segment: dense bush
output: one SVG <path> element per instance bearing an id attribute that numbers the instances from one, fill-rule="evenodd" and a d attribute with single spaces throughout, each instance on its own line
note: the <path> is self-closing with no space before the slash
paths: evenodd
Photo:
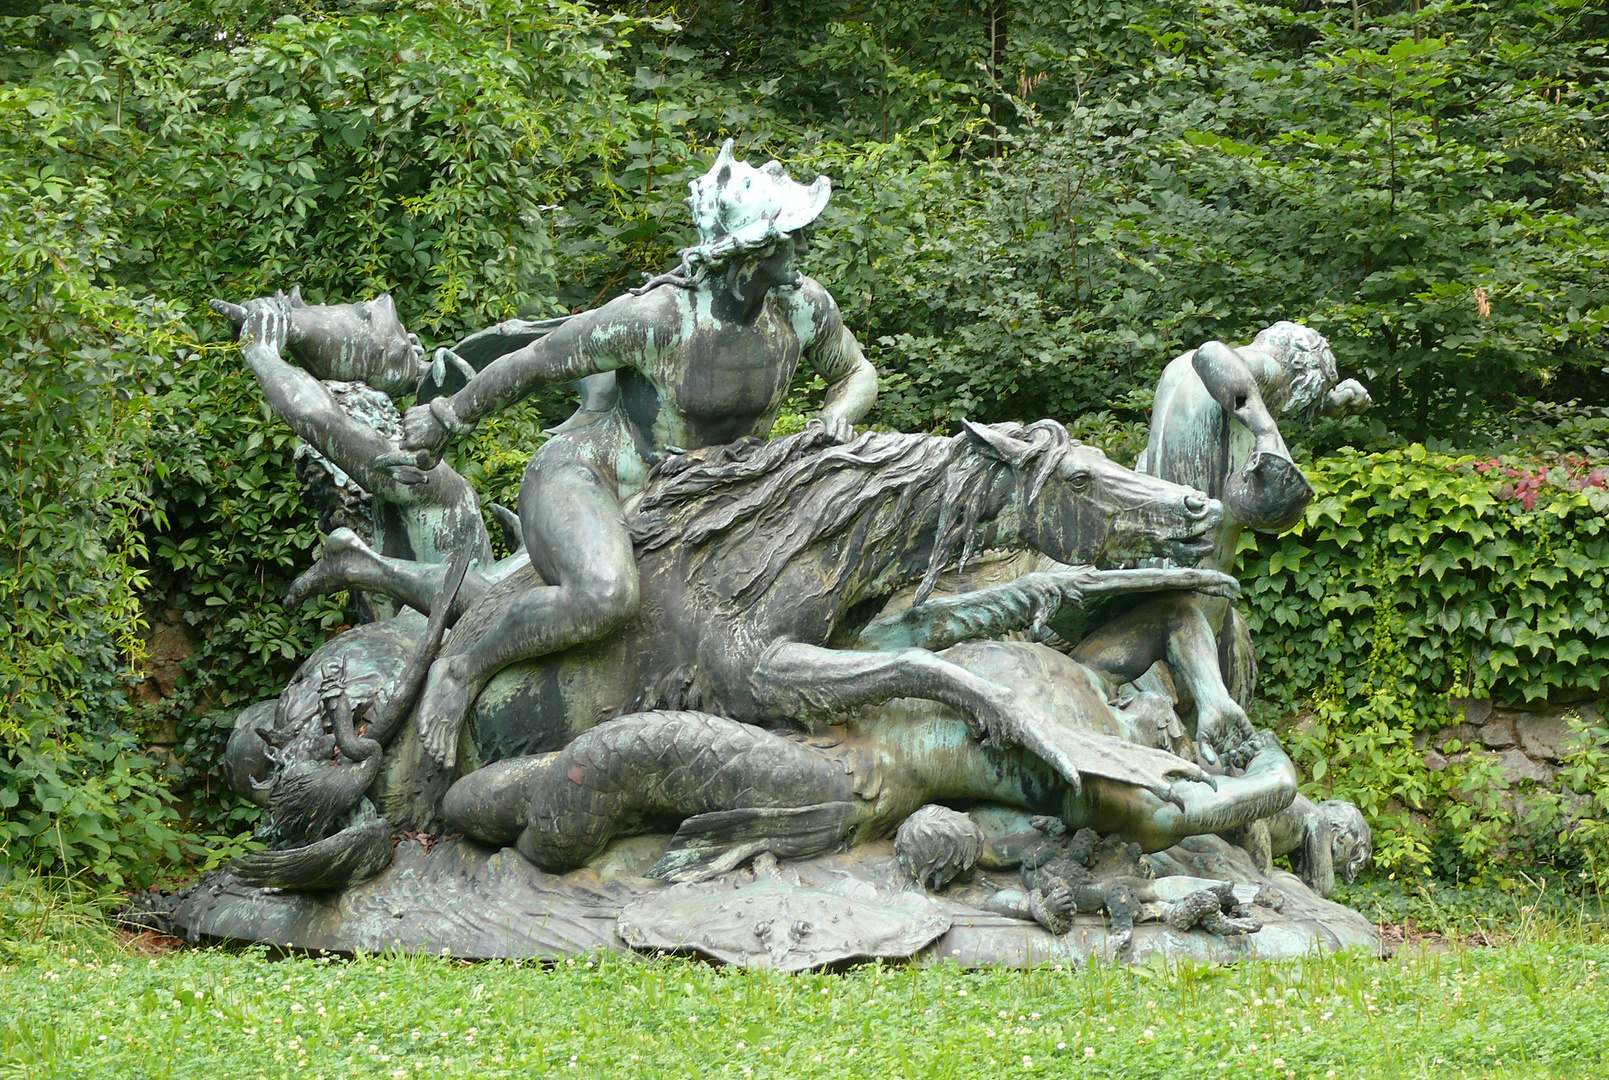
<path id="1" fill-rule="evenodd" d="M 172 313 L 100 282 L 97 272 L 117 246 L 103 184 L 73 188 L 46 178 L 20 176 L 0 183 L 0 549 L 6 556 L 0 584 L 0 731 L 0 865 L 65 863 L 113 881 L 149 875 L 182 855 L 164 792 L 127 727 L 127 682 L 140 653 L 141 593 L 149 585 L 145 528 L 157 512 L 149 496 L 149 379 L 175 335 Z"/>
<path id="2" fill-rule="evenodd" d="M 1609 681 L 1609 618 L 1604 588 L 1609 569 L 1609 502 L 1604 461 L 1566 455 L 1490 458 L 1433 454 L 1418 445 L 1377 455 L 1347 452 L 1315 462 L 1306 470 L 1319 492 L 1300 527 L 1279 539 L 1246 539 L 1242 567 L 1248 624 L 1259 653 L 1262 687 L 1282 713 L 1310 706 L 1310 720 L 1286 732 L 1291 748 L 1321 790 L 1357 801 L 1378 826 L 1380 862 L 1389 867 L 1426 865 L 1437 840 L 1455 844 L 1467 863 L 1478 866 L 1511 837 L 1558 821 L 1516 821 L 1506 785 L 1491 761 L 1475 754 L 1435 771 L 1427 766 L 1422 747 L 1429 733 L 1454 724 L 1450 697 L 1522 701 L 1602 693 Z M 1579 790 L 1601 799 L 1607 778 L 1587 768 L 1566 776 Z M 1600 760 L 1599 738 L 1588 738 L 1580 759 Z M 1591 839 L 1591 830 L 1575 839 L 1579 850 Z"/>

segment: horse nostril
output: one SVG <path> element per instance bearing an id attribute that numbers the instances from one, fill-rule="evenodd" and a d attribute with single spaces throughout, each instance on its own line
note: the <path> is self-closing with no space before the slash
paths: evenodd
<path id="1" fill-rule="evenodd" d="M 1209 510 L 1210 500 L 1200 494 L 1191 494 L 1184 497 L 1184 504 L 1187 514 L 1195 518 L 1199 518 L 1205 516 Z"/>

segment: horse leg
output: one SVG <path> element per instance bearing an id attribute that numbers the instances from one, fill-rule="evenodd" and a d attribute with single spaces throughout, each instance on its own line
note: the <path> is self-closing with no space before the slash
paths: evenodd
<path id="1" fill-rule="evenodd" d="M 1219 643 L 1197 593 L 1180 591 L 1157 596 L 1123 614 L 1085 638 L 1071 654 L 1072 658 L 1106 675 L 1119 684 L 1139 679 L 1157 660 L 1167 660 L 1178 683 L 1196 703 L 1198 716 L 1195 737 L 1209 763 L 1215 763 L 1219 751 L 1238 744 L 1251 736 L 1252 729 L 1245 712 L 1226 688 L 1219 662 Z"/>
<path id="2" fill-rule="evenodd" d="M 1166 630 L 1165 653 L 1175 678 L 1196 702 L 1197 718 L 1195 737 L 1203 755 L 1211 763 L 1220 752 L 1239 745 L 1252 736 L 1253 730 L 1245 711 L 1234 699 L 1226 687 L 1220 665 L 1220 652 L 1217 638 L 1196 596 L 1186 593 L 1176 598 Z"/>
<path id="3" fill-rule="evenodd" d="M 1156 662 L 1166 657 L 1166 644 L 1174 622 L 1180 594 L 1168 593 L 1144 601 L 1088 634 L 1069 654 L 1074 660 L 1106 676 L 1119 685 L 1139 679 Z"/>
<path id="4" fill-rule="evenodd" d="M 427 615 L 447 573 L 448 563 L 424 563 L 381 555 L 350 529 L 340 528 L 330 534 L 315 565 L 295 580 L 284 598 L 284 607 L 293 608 L 314 596 L 354 589 L 377 593 L 399 601 Z M 452 614 L 453 619 L 490 588 L 487 579 L 471 570 L 465 578 Z"/>
<path id="5" fill-rule="evenodd" d="M 933 599 L 889 616 L 878 617 L 862 629 L 855 643 L 860 648 L 884 651 L 914 647 L 937 651 L 965 640 L 996 638 L 1010 632 L 1042 627 L 1064 603 L 1079 606 L 1094 598 L 1165 589 L 1201 589 L 1232 598 L 1240 589 L 1233 578 L 1218 571 L 1187 568 L 1146 568 L 1101 571 L 1091 566 L 1069 566 L 1056 570 L 1032 572 L 1000 584 Z"/>
<path id="6" fill-rule="evenodd" d="M 492 676 L 506 665 L 604 637 L 635 615 L 640 598 L 632 543 L 617 493 L 605 476 L 562 443 L 550 454 L 539 453 L 526 472 L 520 495 L 521 523 L 533 567 L 546 583 L 504 596 L 504 602 L 483 605 L 459 624 L 443 656 L 432 667 L 416 714 L 424 746 L 435 760 L 449 766 L 455 760 L 459 732 L 472 702 Z"/>

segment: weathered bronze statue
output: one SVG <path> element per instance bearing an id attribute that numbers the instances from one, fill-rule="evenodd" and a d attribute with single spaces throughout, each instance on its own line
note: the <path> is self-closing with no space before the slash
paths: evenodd
<path id="1" fill-rule="evenodd" d="M 1173 360 L 1165 370 L 1156 392 L 1148 444 L 1136 464 L 1137 471 L 1194 487 L 1222 500 L 1226 511 L 1214 534 L 1213 554 L 1203 565 L 1232 572 L 1242 529 L 1280 533 L 1297 523 L 1312 497 L 1312 488 L 1292 461 L 1274 417 L 1305 419 L 1321 413 L 1336 415 L 1369 407 L 1368 393 L 1352 379 L 1339 384 L 1336 363 L 1324 338 L 1306 327 L 1282 321 L 1260 333 L 1251 345 L 1236 349 L 1211 341 Z M 1197 712 L 1195 736 L 1205 760 L 1215 762 L 1219 753 L 1252 735 L 1245 711 L 1255 680 L 1255 659 L 1244 624 L 1226 600 L 1189 592 L 1173 592 L 1145 599 L 1078 642 L 1074 655 L 1120 684 L 1141 678 L 1157 661 L 1166 660 Z"/>
<path id="2" fill-rule="evenodd" d="M 829 201 L 830 183 L 823 177 L 807 188 L 791 180 L 775 160 L 759 170 L 735 160 L 729 140 L 709 173 L 693 183 L 689 201 L 701 242 L 683 252 L 682 266 L 492 362 L 452 397 L 438 397 L 406 414 L 404 445 L 415 457 L 387 453 L 383 460 L 431 469 L 447 440 L 548 383 L 614 372 L 619 383 L 617 403 L 591 423 L 557 434 L 535 454 L 522 482 L 518 514 L 536 578 L 496 610 L 493 623 L 474 636 L 459 634 L 433 668 L 419 710 L 419 725 L 430 754 L 450 764 L 460 726 L 486 680 L 509 664 L 601 638 L 627 623 L 639 610 L 640 588 L 621 500 L 642 488 L 652 467 L 674 450 L 692 450 L 768 434 L 801 358 L 816 368 L 829 383 L 821 421 L 829 438 L 845 442 L 876 396 L 876 375 L 825 289 L 797 269 L 807 228 Z"/>
<path id="3" fill-rule="evenodd" d="M 1275 417 L 1368 404 L 1311 330 L 1281 323 L 1241 350 L 1210 342 L 1168 366 L 1139 470 L 1122 469 L 1054 423 L 969 425 L 953 437 L 852 432 L 874 398 L 877 378 L 824 288 L 797 272 L 804 231 L 827 203 L 827 180 L 799 186 L 774 162 L 758 170 L 735 160 L 729 142 L 689 198 L 700 239 L 675 270 L 596 310 L 541 323 L 510 319 L 426 360 L 387 304 L 311 308 L 284 297 L 218 307 L 240 327 L 243 351 L 279 415 L 404 523 L 405 544 L 382 546 L 339 528 L 293 594 L 365 589 L 414 610 L 338 635 L 307 660 L 279 699 L 242 712 L 225 762 L 233 783 L 265 806 L 267 851 L 246 856 L 178 912 L 189 931 L 330 948 L 444 947 L 463 955 L 558 955 L 589 947 L 681 948 L 791 970 L 855 956 L 917 954 L 941 935 L 948 955 L 978 962 L 1157 948 L 1212 958 L 1371 942 L 1369 926 L 1271 865 L 1289 852 L 1319 893 L 1368 856 L 1367 828 L 1351 807 L 1301 801 L 1296 770 L 1275 738 L 1245 720 L 1256 669 L 1229 575 L 1240 528 L 1289 528 L 1312 495 L 1281 439 Z M 522 484 L 515 555 L 493 564 L 473 490 L 439 458 L 448 440 L 547 381 L 580 381 L 581 409 L 536 452 Z M 792 437 L 765 439 L 801 359 L 829 380 L 823 416 Z M 362 378 L 421 398 L 401 421 L 358 422 L 322 377 Z M 946 584 L 977 555 L 1015 549 L 1037 553 L 1043 569 L 984 586 Z M 432 847 L 392 841 L 397 831 L 462 834 Z M 966 911 L 992 930 L 954 928 L 948 911 Z"/>
<path id="4" fill-rule="evenodd" d="M 241 352 L 274 412 L 329 463 L 352 479 L 373 499 L 374 537 L 379 547 L 394 557 L 428 563 L 445 563 L 458 551 L 486 565 L 491 563 L 491 547 L 474 487 L 448 465 L 438 464 L 403 481 L 375 461 L 398 451 L 401 429 L 389 396 L 415 390 L 431 371 L 416 337 L 405 332 L 389 296 L 361 304 L 306 305 L 297 292 L 238 305 L 216 300 L 212 306 L 230 319 L 239 333 Z M 311 580 L 294 588 L 288 603 L 292 606 L 316 592 Z M 283 358 L 287 345 L 297 365 Z"/>

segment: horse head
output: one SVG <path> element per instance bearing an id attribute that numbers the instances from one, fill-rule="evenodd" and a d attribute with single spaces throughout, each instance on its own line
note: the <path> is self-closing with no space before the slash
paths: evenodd
<path id="1" fill-rule="evenodd" d="M 1114 565 L 1150 557 L 1168 557 L 1180 565 L 1193 565 L 1213 551 L 1212 534 L 1224 517 L 1221 503 L 1192 488 L 1142 474 L 1112 462 L 1098 449 L 1079 443 L 1056 421 L 1042 420 L 1025 427 L 1009 424 L 983 425 L 964 422 L 971 440 L 986 455 L 1008 464 L 1017 480 L 1016 511 L 1020 539 L 1030 547 L 1066 564 Z"/>

